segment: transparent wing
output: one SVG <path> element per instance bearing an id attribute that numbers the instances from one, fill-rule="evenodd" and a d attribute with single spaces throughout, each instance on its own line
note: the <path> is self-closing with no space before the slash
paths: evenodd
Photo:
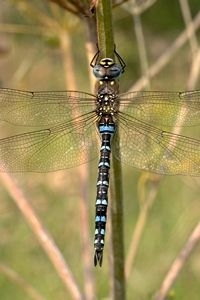
<path id="1" fill-rule="evenodd" d="M 142 91 L 140 92 L 134 92 L 122 94 L 120 96 L 120 110 L 136 119 L 149 124 L 169 126 L 173 126 L 178 119 L 180 126 L 185 126 L 200 125 L 200 91 L 178 92 L 154 92 Z"/>
<path id="2" fill-rule="evenodd" d="M 195 139 L 167 132 L 135 119 L 120 112 L 120 116 L 118 122 L 118 128 L 120 135 L 120 151 L 115 139 L 113 141 L 112 148 L 114 155 L 124 163 L 138 168 L 155 172 L 161 174 L 166 174 L 173 175 L 178 174 L 196 176 L 200 176 L 200 140 Z"/>
<path id="3" fill-rule="evenodd" d="M 76 111 L 80 114 L 86 114 L 95 109 L 95 96 L 90 94 L 81 92 L 73 91 L 59 91 L 35 92 L 21 91 L 9 89 L 1 88 L 0 91 L 0 120 L 6 121 L 16 125 L 33 126 L 48 126 L 55 125 L 59 123 L 68 122 L 73 119 Z"/>
<path id="4" fill-rule="evenodd" d="M 97 136 L 95 129 L 96 116 L 94 112 L 76 118 L 71 122 L 61 124 L 57 126 L 42 130 L 35 131 L 6 138 L 0 140 L 0 171 L 4 171 L 17 172 L 21 171 L 40 172 L 45 172 L 68 168 L 82 164 L 93 158 L 97 155 L 97 149 L 98 145 Z"/>

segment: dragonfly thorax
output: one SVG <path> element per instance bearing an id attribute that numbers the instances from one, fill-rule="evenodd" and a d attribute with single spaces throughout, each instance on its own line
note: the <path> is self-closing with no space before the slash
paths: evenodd
<path id="1" fill-rule="evenodd" d="M 98 98 L 101 98 L 101 95 L 106 95 L 111 96 L 111 94 L 113 98 L 117 98 L 116 97 L 119 93 L 119 84 L 117 80 L 98 80 L 96 84 L 95 89 Z"/>
<path id="2" fill-rule="evenodd" d="M 107 115 L 114 115 L 118 112 L 119 108 L 118 91 L 118 84 L 117 82 L 113 80 L 114 81 L 99 81 L 98 83 L 97 90 L 98 88 L 96 107 L 96 111 L 98 116 Z"/>
<path id="3" fill-rule="evenodd" d="M 97 100 L 97 113 L 99 116 L 106 115 L 114 115 L 116 112 L 116 108 L 115 99 L 111 96 L 113 95 L 106 94 L 104 95 L 99 95 L 99 98 Z"/>

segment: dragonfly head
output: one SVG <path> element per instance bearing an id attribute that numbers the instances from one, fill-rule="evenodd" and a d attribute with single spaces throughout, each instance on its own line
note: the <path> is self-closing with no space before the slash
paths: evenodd
<path id="1" fill-rule="evenodd" d="M 122 67 L 118 64 L 116 64 L 112 58 L 104 58 L 100 60 L 98 64 L 96 64 L 93 68 L 93 73 L 97 79 L 109 81 L 118 78 L 123 72 Z"/>

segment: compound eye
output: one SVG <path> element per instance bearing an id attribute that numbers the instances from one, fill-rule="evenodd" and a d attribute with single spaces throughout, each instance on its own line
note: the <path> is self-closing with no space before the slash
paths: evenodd
<path id="1" fill-rule="evenodd" d="M 105 73 L 104 67 L 100 65 L 96 65 L 93 69 L 93 73 L 95 76 L 95 77 L 100 79 L 104 77 L 104 73 Z"/>

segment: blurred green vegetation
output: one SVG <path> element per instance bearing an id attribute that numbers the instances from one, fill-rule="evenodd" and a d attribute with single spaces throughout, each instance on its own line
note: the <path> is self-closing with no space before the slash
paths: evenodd
<path id="1" fill-rule="evenodd" d="M 151 295 L 157 290 L 166 272 L 200 217 L 200 179 L 177 176 L 165 176 L 158 187 L 158 193 L 149 215 L 133 269 L 127 283 L 127 299 L 151 299 Z M 21 1 L 8 1 L 2 3 L 0 43 L 6 45 L 8 52 L 0 56 L 0 81 L 2 86 L 28 90 L 66 90 L 62 53 L 56 28 L 52 26 L 51 31 L 43 33 L 45 28 L 36 13 L 30 9 L 24 9 Z M 49 174 L 17 174 L 16 176 L 45 225 L 51 233 L 73 271 L 75 277 L 83 289 L 84 283 L 81 259 L 81 231 L 79 201 L 80 193 L 77 169 L 73 169 Z M 56 273 L 16 207 L 1 183 L 0 188 L 1 197 L 0 206 L 0 260 L 15 270 L 38 290 L 48 300 L 54 300 L 71 299 L 64 289 Z M 142 15 L 142 21 L 149 61 L 151 65 L 184 28 L 184 24 L 178 1 L 162 0 L 158 1 Z M 70 39 L 77 90 L 90 92 L 88 64 L 85 51 L 84 22 L 55 6 L 50 7 L 48 3 L 33 0 L 26 2 L 44 14 L 62 23 Z M 124 9 L 119 7 L 113 10 L 115 41 L 118 51 L 125 61 L 127 66 L 126 71 L 120 81 L 121 91 L 126 91 L 141 75 L 138 53 L 132 16 Z M 125 250 L 127 254 L 140 209 L 138 190 L 141 171 L 123 165 L 124 214 L 125 238 Z M 170 90 L 186 90 L 191 58 L 189 45 L 182 48 L 168 65 L 151 82 L 151 89 Z M 173 289 L 174 299 L 189 300 L 198 300 L 200 293 L 199 277 L 200 279 L 199 247 L 187 262 Z M 107 235 L 104 263 L 102 269 L 95 269 L 97 299 L 108 299 L 109 286 L 108 281 L 109 276 L 108 263 L 109 242 Z M 27 296 L 17 285 L 12 283 L 4 274 L 0 272 L 0 299 L 7 300 L 27 300 Z M 97 160 L 89 164 L 89 201 L 91 236 L 91 244 L 87 246 L 92 248 L 94 225 L 94 210 L 97 169 Z M 13 32 L 8 33 L 2 24 L 10 24 L 27 25 L 27 31 L 22 34 L 16 33 L 18 27 L 13 25 Z M 189 2 L 193 17 L 199 11 L 199 0 L 193 0 Z M 6 130 L 1 134 L 5 135 Z"/>

